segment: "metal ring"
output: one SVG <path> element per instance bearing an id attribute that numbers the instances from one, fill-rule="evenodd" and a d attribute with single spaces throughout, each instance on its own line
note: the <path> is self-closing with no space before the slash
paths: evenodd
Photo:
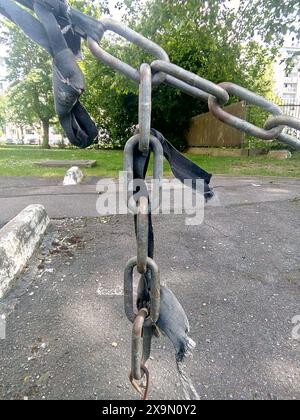
<path id="1" fill-rule="evenodd" d="M 269 130 L 264 129 L 256 126 L 229 113 L 222 108 L 216 97 L 210 95 L 208 105 L 210 110 L 216 118 L 225 123 L 248 134 L 264 140 L 270 140 L 276 138 L 281 134 L 283 127 L 279 127 Z M 274 115 L 281 115 L 282 113 L 280 107 L 260 96 L 246 89 L 232 83 L 226 82 L 219 85 L 230 94 L 238 97 L 244 100 L 248 103 L 258 106 Z"/>
<path id="2" fill-rule="evenodd" d="M 165 61 L 157 60 L 152 63 L 151 66 L 152 70 L 156 71 L 163 72 L 174 78 L 168 78 L 167 80 L 167 84 L 178 85 L 174 87 L 179 87 L 179 84 L 173 79 L 176 78 L 183 82 L 186 82 L 187 86 L 180 84 L 181 88 L 184 88 L 189 91 L 189 87 L 199 88 L 202 92 L 198 94 L 202 96 L 202 99 L 206 99 L 206 94 L 210 94 L 218 98 L 219 102 L 224 105 L 229 101 L 229 96 L 227 92 L 220 86 L 199 76 L 187 71 L 180 67 L 171 63 Z"/>
<path id="3" fill-rule="evenodd" d="M 290 116 L 283 115 L 281 116 L 270 117 L 267 121 L 264 128 L 268 130 L 273 128 L 279 125 L 284 125 L 286 126 L 300 131 L 300 120 Z M 300 140 L 295 137 L 290 135 L 286 133 L 281 133 L 277 138 L 280 142 L 284 143 L 291 147 L 292 147 L 297 150 L 300 150 Z"/>
<path id="4" fill-rule="evenodd" d="M 147 267 L 150 271 L 151 284 L 150 287 L 150 312 L 149 316 L 152 324 L 156 323 L 159 317 L 160 309 L 160 275 L 159 268 L 152 258 L 147 258 Z M 134 269 L 137 265 L 137 256 L 127 262 L 124 274 L 124 300 L 125 312 L 127 317 L 129 321 L 133 323 L 135 319 L 137 314 L 134 309 L 133 294 L 133 273 Z M 144 325 L 149 326 L 148 323 Z"/>
<path id="5" fill-rule="evenodd" d="M 147 156 L 149 152 L 149 147 L 151 131 L 151 121 L 152 103 L 151 105 L 152 97 L 152 77 L 151 68 L 149 64 L 144 63 L 141 67 L 140 72 L 140 77 L 139 100 L 139 135 L 140 133 L 139 148 L 140 152 Z"/>
<path id="6" fill-rule="evenodd" d="M 168 54 L 159 46 L 155 43 L 121 23 L 109 18 L 105 18 L 100 21 L 106 31 L 112 31 L 123 37 L 129 41 L 140 47 L 157 58 L 164 61 L 169 62 Z M 140 83 L 140 75 L 139 71 L 133 68 L 133 67 L 113 56 L 100 47 L 98 43 L 92 39 L 88 38 L 88 45 L 93 55 L 100 60 L 109 66 L 119 71 L 129 78 L 137 83 Z M 164 82 L 166 75 L 160 72 L 153 76 L 153 84 L 158 85 Z"/>
<path id="7" fill-rule="evenodd" d="M 300 120 L 296 118 L 290 116 L 284 115 L 279 115 L 281 116 L 270 117 L 267 121 L 265 125 L 265 129 L 268 130 L 281 125 L 284 125 L 294 129 L 300 131 Z"/>
<path id="8" fill-rule="evenodd" d="M 148 247 L 149 220 L 149 204 L 148 197 L 141 197 L 138 204 L 137 223 L 137 269 L 140 274 L 144 274 L 147 269 Z"/>
<path id="9" fill-rule="evenodd" d="M 153 189 L 151 197 L 150 206 L 150 211 L 152 212 L 156 210 L 160 205 L 161 191 L 162 187 L 163 167 L 163 149 L 161 144 L 156 137 L 150 135 L 150 147 L 154 154 L 153 183 Z M 129 191 L 129 186 L 133 184 L 134 168 L 134 151 L 137 146 L 138 148 L 140 137 L 139 133 L 130 139 L 126 144 L 124 151 L 125 157 L 124 161 L 125 175 L 125 183 L 124 190 L 127 191 L 126 198 L 126 203 L 129 209 L 135 214 L 137 213 L 137 208 L 135 200 L 133 195 L 131 191 Z"/>

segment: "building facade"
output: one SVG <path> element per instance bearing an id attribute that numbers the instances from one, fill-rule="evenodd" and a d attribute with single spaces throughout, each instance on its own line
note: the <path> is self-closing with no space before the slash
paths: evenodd
<path id="1" fill-rule="evenodd" d="M 281 51 L 280 57 L 277 64 L 276 79 L 277 84 L 276 88 L 276 92 L 283 102 L 287 104 L 294 105 L 300 104 L 300 44 L 294 42 L 291 46 L 282 48 Z M 291 68 L 287 68 L 287 60 L 292 57 L 292 63 Z"/>

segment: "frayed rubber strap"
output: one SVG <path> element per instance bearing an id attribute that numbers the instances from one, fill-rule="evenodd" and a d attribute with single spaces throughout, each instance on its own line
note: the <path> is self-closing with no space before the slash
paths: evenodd
<path id="1" fill-rule="evenodd" d="M 27 36 L 46 50 L 53 58 L 53 83 L 55 103 L 55 108 L 62 126 L 70 142 L 77 147 L 85 148 L 94 143 L 98 136 L 97 127 L 85 109 L 79 101 L 79 99 L 85 88 L 83 75 L 76 61 L 81 48 L 81 38 L 90 37 L 98 42 L 104 34 L 102 24 L 74 9 L 70 8 L 65 0 L 15 0 L 0 0 L 0 12 L 23 30 Z M 38 19 L 17 4 L 16 2 L 34 11 Z"/>
<path id="2" fill-rule="evenodd" d="M 214 192 L 209 185 L 212 175 L 207 172 L 191 161 L 184 156 L 167 141 L 161 133 L 151 128 L 151 134 L 158 139 L 162 146 L 164 155 L 168 161 L 175 177 L 183 183 L 186 180 L 192 180 L 192 187 L 195 191 L 197 188 L 197 180 L 202 180 L 204 183 L 204 195 L 206 202 L 214 196 Z M 144 156 L 139 150 L 137 146 L 134 151 L 134 179 L 139 180 L 145 180 L 150 160 L 150 151 L 148 156 Z M 148 216 L 148 224 L 149 228 L 148 233 L 148 257 L 154 259 L 154 234 L 151 211 Z M 143 290 L 144 296 L 140 297 L 143 301 L 148 301 L 150 297 L 148 292 L 151 281 L 151 273 L 149 269 L 143 276 L 145 283 L 148 286 Z M 143 187 L 139 182 L 139 187 L 144 189 L 141 191 L 135 191 L 134 194 L 145 195 L 147 196 L 147 187 L 145 182 Z M 137 230 L 137 215 L 134 216 L 135 229 Z"/>

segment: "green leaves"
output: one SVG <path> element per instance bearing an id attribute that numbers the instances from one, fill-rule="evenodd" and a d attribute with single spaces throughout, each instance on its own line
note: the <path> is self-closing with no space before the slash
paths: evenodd
<path id="1" fill-rule="evenodd" d="M 272 90 L 272 62 L 287 32 L 293 32 L 296 37 L 300 37 L 299 27 L 300 5 L 299 0 L 241 0 L 238 8 L 233 8 L 231 2 L 224 0 L 150 0 L 143 2 L 136 0 L 122 0 L 117 7 L 127 8 L 125 15 L 129 25 L 162 46 L 169 53 L 171 61 L 216 83 L 224 81 L 232 81 L 264 95 L 269 95 Z M 19 30 L 11 24 L 7 24 L 2 39 L 9 47 L 9 57 L 8 61 L 9 77 L 13 84 L 8 95 L 10 120 L 30 123 L 55 117 L 51 81 L 51 61 L 46 53 L 32 42 Z M 129 138 L 131 127 L 138 122 L 138 88 L 135 84 L 106 66 L 100 63 L 84 48 L 85 59 L 81 64 L 86 80 L 87 89 L 82 99 L 87 108 L 99 125 L 110 133 L 112 141 L 115 145 L 123 144 Z M 166 86 L 161 86 L 153 90 L 153 125 L 179 147 L 185 147 L 184 136 L 192 117 L 207 110 L 207 105 Z M 102 46 L 111 53 L 136 68 L 144 61 L 150 62 L 154 59 L 137 47 L 115 37 L 108 41 L 102 40 Z M 109 12 L 110 3 L 106 0 L 70 0 L 71 5 L 96 18 L 100 18 L 103 12 Z M 259 36 L 262 41 L 259 45 L 257 41 Z"/>
<path id="2" fill-rule="evenodd" d="M 151 0 L 145 4 L 133 1 L 126 2 L 129 12 L 128 19 L 129 25 L 162 46 L 169 54 L 171 61 L 216 83 L 224 81 L 232 81 L 262 94 L 268 94 L 272 87 L 272 74 L 268 71 L 272 62 L 270 50 L 263 47 L 253 40 L 250 33 L 261 27 L 262 15 L 255 14 L 251 2 L 242 2 L 238 12 L 228 7 L 228 2 L 215 0 L 209 2 L 196 0 Z M 129 135 L 128 129 L 138 122 L 137 107 L 138 102 L 136 85 L 95 60 L 88 53 L 83 66 L 87 81 L 87 91 L 84 99 L 97 122 L 108 130 L 116 144 L 125 143 Z M 184 147 L 185 143 L 184 139 L 191 117 L 207 111 L 207 105 L 166 86 L 161 86 L 153 90 L 153 101 L 152 120 L 154 126 L 179 147 Z M 102 42 L 104 48 L 137 69 L 143 61 L 151 62 L 153 58 L 131 44 L 127 44 L 121 40 L 115 39 L 111 42 Z M 259 2 L 259 10 L 264 7 L 263 2 Z M 264 8 L 263 12 L 268 16 L 269 11 Z M 244 18 L 245 12 L 248 17 Z"/>

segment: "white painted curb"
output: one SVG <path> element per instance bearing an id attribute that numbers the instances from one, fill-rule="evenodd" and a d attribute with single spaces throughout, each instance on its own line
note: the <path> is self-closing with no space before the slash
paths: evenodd
<path id="1" fill-rule="evenodd" d="M 67 172 L 64 179 L 63 184 L 65 186 L 76 185 L 81 183 L 84 178 L 84 174 L 83 173 L 79 167 L 73 166 L 75 167 L 71 167 Z"/>
<path id="2" fill-rule="evenodd" d="M 50 222 L 45 209 L 42 205 L 31 205 L 26 208 L 0 230 L 0 299 L 8 292 L 17 276 L 24 268 L 34 252 Z"/>

